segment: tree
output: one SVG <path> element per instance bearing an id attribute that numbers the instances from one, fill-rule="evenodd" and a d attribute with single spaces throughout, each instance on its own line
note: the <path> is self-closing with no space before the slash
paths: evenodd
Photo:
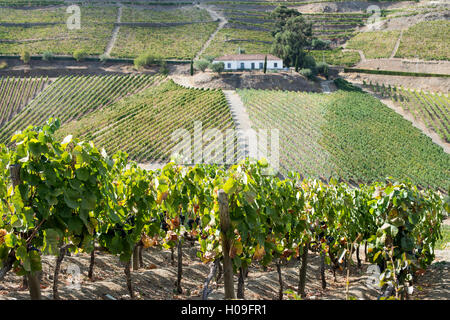
<path id="1" fill-rule="evenodd" d="M 194 75 L 194 71 L 193 60 L 191 60 L 190 65 L 190 75 L 193 76 Z"/>
<path id="2" fill-rule="evenodd" d="M 42 59 L 46 61 L 51 61 L 53 58 L 53 53 L 49 51 L 45 51 L 42 56 Z"/>
<path id="3" fill-rule="evenodd" d="M 264 65 L 263 72 L 266 73 L 267 69 L 267 55 L 265 56 Z"/>
<path id="4" fill-rule="evenodd" d="M 290 18 L 300 16 L 301 14 L 300 12 L 294 9 L 287 8 L 286 6 L 278 6 L 275 10 L 271 12 L 271 15 L 270 15 L 272 19 L 276 20 L 274 27 L 272 31 L 272 36 L 274 36 L 279 32 L 283 31 L 285 25 L 287 20 Z"/>
<path id="5" fill-rule="evenodd" d="M 207 69 L 210 63 L 206 60 L 204 59 L 199 60 L 195 61 L 194 65 L 197 70 L 201 70 L 203 72 Z"/>
<path id="6" fill-rule="evenodd" d="M 73 54 L 73 57 L 77 60 L 75 61 L 80 61 L 87 57 L 87 53 L 86 50 L 82 49 L 80 49 L 76 50 Z"/>
<path id="7" fill-rule="evenodd" d="M 312 23 L 308 22 L 301 16 L 292 17 L 287 19 L 285 24 L 281 30 L 275 33 L 275 38 L 272 47 L 272 52 L 276 55 L 283 59 L 285 65 L 289 67 L 295 64 L 297 56 L 301 62 L 305 56 L 303 49 L 311 44 L 312 38 Z"/>
<path id="8" fill-rule="evenodd" d="M 148 66 L 155 63 L 157 60 L 154 56 L 148 53 L 144 53 L 134 59 L 134 64 L 136 69 L 140 69 L 140 68 Z"/>
<path id="9" fill-rule="evenodd" d="M 219 74 L 224 71 L 225 66 L 224 62 L 217 62 L 219 63 L 214 63 L 210 65 L 210 69 L 214 72 L 217 72 Z"/>
<path id="10" fill-rule="evenodd" d="M 27 51 L 22 51 L 20 55 L 20 60 L 21 60 L 26 64 L 28 64 L 30 61 L 30 53 Z"/>

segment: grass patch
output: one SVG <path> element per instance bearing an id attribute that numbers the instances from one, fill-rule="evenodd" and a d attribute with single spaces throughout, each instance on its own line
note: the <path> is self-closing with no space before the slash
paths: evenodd
<path id="1" fill-rule="evenodd" d="M 396 57 L 409 58 L 418 58 L 426 60 L 450 60 L 450 53 L 449 49 L 450 45 L 450 21 L 439 20 L 437 21 L 427 21 L 419 23 L 411 27 L 405 32 L 403 34 L 399 48 L 396 54 Z"/>
<path id="2" fill-rule="evenodd" d="M 129 58 L 134 58 L 145 52 L 146 53 L 168 59 L 189 59 L 193 58 L 217 27 L 217 22 L 211 22 L 169 27 L 135 27 L 121 26 L 118 37 L 111 54 L 112 57 Z"/>
<path id="3" fill-rule="evenodd" d="M 394 48 L 400 34 L 400 31 L 394 30 L 396 31 L 386 31 L 366 32 L 358 34 L 347 42 L 347 47 L 345 48 L 351 49 L 362 50 L 365 56 L 370 59 L 383 58 L 388 58 L 391 54 Z"/>

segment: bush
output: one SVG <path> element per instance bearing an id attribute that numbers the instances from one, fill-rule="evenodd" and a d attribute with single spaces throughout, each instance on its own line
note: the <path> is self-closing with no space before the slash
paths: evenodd
<path id="1" fill-rule="evenodd" d="M 329 70 L 329 66 L 328 64 L 324 62 L 321 62 L 316 65 L 316 67 L 317 73 L 321 74 L 327 77 L 328 75 Z"/>
<path id="2" fill-rule="evenodd" d="M 24 62 L 26 64 L 28 64 L 30 61 L 30 53 L 27 51 L 22 51 L 20 55 L 20 60 Z"/>
<path id="3" fill-rule="evenodd" d="M 82 49 L 80 49 L 76 50 L 73 54 L 73 56 L 76 60 L 77 61 L 81 61 L 85 58 L 87 57 L 87 53 L 86 50 Z"/>
<path id="4" fill-rule="evenodd" d="M 308 79 L 312 79 L 314 76 L 314 74 L 311 69 L 307 68 L 304 68 L 299 71 L 300 74 L 308 78 Z"/>
<path id="5" fill-rule="evenodd" d="M 194 66 L 197 70 L 201 70 L 203 72 L 207 69 L 210 64 L 207 60 L 203 59 L 202 59 L 194 62 Z"/>
<path id="6" fill-rule="evenodd" d="M 204 58 L 204 60 L 206 60 L 210 63 L 212 63 L 215 58 L 214 56 L 205 55 Z"/>
<path id="7" fill-rule="evenodd" d="M 6 61 L 1 61 L 0 64 L 0 69 L 4 69 L 8 67 L 8 65 Z"/>
<path id="8" fill-rule="evenodd" d="M 315 57 L 309 56 L 311 55 L 306 55 L 303 60 L 302 68 L 307 69 L 311 69 L 313 72 L 316 67 L 316 62 L 314 58 Z"/>
<path id="9" fill-rule="evenodd" d="M 42 59 L 46 61 L 50 61 L 53 60 L 54 55 L 53 54 L 53 53 L 49 51 L 45 51 L 42 56 Z"/>
<path id="10" fill-rule="evenodd" d="M 320 50 L 330 49 L 331 40 L 314 39 L 312 41 L 312 45 L 313 49 Z"/>
<path id="11" fill-rule="evenodd" d="M 338 78 L 334 80 L 334 83 L 338 89 L 346 91 L 362 92 L 362 89 L 358 87 L 355 86 L 349 82 L 341 78 Z"/>
<path id="12" fill-rule="evenodd" d="M 217 62 L 219 63 L 214 63 L 209 66 L 210 68 L 213 72 L 217 72 L 219 74 L 224 71 L 225 67 L 225 66 L 224 62 Z"/>
<path id="13" fill-rule="evenodd" d="M 134 64 L 137 69 L 144 67 L 149 66 L 157 62 L 157 58 L 154 56 L 148 53 L 144 53 L 135 58 L 134 60 Z"/>
<path id="14" fill-rule="evenodd" d="M 164 74 L 162 75 L 167 75 L 169 72 L 169 70 L 167 66 L 167 62 L 165 60 L 161 60 L 160 63 L 160 73 Z"/>
<path id="15" fill-rule="evenodd" d="M 108 61 L 109 58 L 110 60 L 110 56 L 106 54 L 103 54 L 99 56 L 100 61 L 103 62 L 103 63 Z"/>

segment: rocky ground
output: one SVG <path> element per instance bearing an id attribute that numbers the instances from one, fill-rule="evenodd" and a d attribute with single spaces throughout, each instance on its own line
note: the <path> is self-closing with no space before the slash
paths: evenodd
<path id="1" fill-rule="evenodd" d="M 190 299 L 197 300 L 201 299 L 203 284 L 209 272 L 209 266 L 201 263 L 196 256 L 198 247 L 185 244 L 183 252 L 183 267 L 182 294 L 176 294 L 177 267 L 171 264 L 171 251 L 148 248 L 143 254 L 144 268 L 138 271 L 132 271 L 132 280 L 138 299 Z M 92 300 L 107 299 L 106 295 L 115 299 L 129 299 L 123 267 L 117 257 L 104 253 L 97 253 L 93 281 L 87 278 L 90 256 L 83 254 L 64 258 L 59 279 L 59 293 L 62 299 Z M 367 271 L 370 264 L 365 261 L 362 253 L 363 264 L 361 268 L 351 265 L 350 272 L 348 294 L 346 288 L 346 272 L 337 271 L 336 281 L 331 270 L 326 270 L 327 288 L 322 290 L 319 275 L 319 256 L 312 252 L 309 257 L 306 290 L 308 299 L 344 299 L 353 297 L 359 299 L 377 299 L 378 291 L 367 285 L 370 275 Z M 411 299 L 450 299 L 450 272 L 450 250 L 436 250 L 436 259 L 424 275 L 420 277 Z M 259 265 L 252 265 L 245 283 L 245 299 L 278 299 L 279 282 L 275 266 L 271 265 L 265 272 Z M 22 288 L 22 278 L 10 273 L 0 285 L 0 300 L 21 299 L 29 299 L 28 291 Z M 291 292 L 297 292 L 299 260 L 293 259 L 282 266 L 284 286 L 284 299 L 293 299 Z M 44 257 L 42 289 L 43 299 L 52 299 L 54 257 Z M 224 299 L 223 279 L 212 283 L 213 291 L 208 299 Z M 73 270 L 80 271 L 79 276 L 73 276 Z M 235 275 L 235 289 L 238 280 Z"/>

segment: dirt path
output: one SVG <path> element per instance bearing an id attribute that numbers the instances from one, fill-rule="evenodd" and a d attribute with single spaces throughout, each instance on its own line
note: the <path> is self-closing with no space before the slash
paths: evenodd
<path id="1" fill-rule="evenodd" d="M 249 148 L 247 141 L 244 137 L 244 133 L 248 130 L 252 129 L 252 124 L 242 101 L 240 97 L 235 90 L 223 90 L 231 112 L 237 131 L 238 142 L 239 150 L 237 155 L 238 159 L 248 156 Z M 242 150 L 245 150 L 243 155 Z"/>
<path id="2" fill-rule="evenodd" d="M 208 39 L 204 44 L 201 49 L 196 55 L 194 59 L 194 60 L 198 60 L 200 57 L 209 46 L 211 42 L 215 37 L 218 32 L 228 23 L 227 19 L 222 15 L 208 7 L 202 4 L 198 4 L 197 7 L 203 9 L 207 10 L 213 19 L 214 20 L 215 20 L 219 19 L 220 21 L 218 26 L 216 30 L 212 33 Z"/>
<path id="3" fill-rule="evenodd" d="M 396 54 L 400 44 L 402 38 L 403 32 L 403 30 L 401 30 L 399 37 L 397 40 L 397 41 L 391 54 L 390 59 L 394 58 Z"/>
<path id="4" fill-rule="evenodd" d="M 121 22 L 122 12 L 122 8 L 123 8 L 122 4 L 119 4 L 117 19 L 117 23 L 114 28 L 112 34 L 112 36 L 106 48 L 104 53 L 106 56 L 110 56 L 110 54 L 114 46 L 117 39 L 120 28 L 119 22 L 120 24 Z"/>
<path id="5" fill-rule="evenodd" d="M 150 248 L 143 252 L 144 267 L 137 271 L 131 271 L 133 284 L 138 300 L 159 300 L 163 299 L 200 300 L 203 283 L 209 272 L 209 266 L 202 263 L 196 256 L 200 246 L 187 243 L 183 247 L 183 265 L 182 294 L 175 294 L 176 266 L 171 264 L 170 251 Z M 88 300 L 102 300 L 107 294 L 114 299 L 129 299 L 123 266 L 117 256 L 100 252 L 96 252 L 93 282 L 87 278 L 90 256 L 86 254 L 79 254 L 66 257 L 62 263 L 58 286 L 61 299 Z M 346 273 L 338 270 L 336 280 L 327 265 L 325 275 L 328 286 L 322 290 L 319 275 L 320 257 L 315 253 L 310 253 L 308 260 L 306 291 L 308 300 L 317 300 L 346 299 Z M 436 251 L 436 259 L 424 275 L 420 277 L 411 299 L 437 299 L 441 300 L 450 298 L 449 279 L 449 258 L 441 251 Z M 245 299 L 278 299 L 278 275 L 274 264 L 270 264 L 266 270 L 255 263 L 250 266 L 248 277 L 245 281 Z M 362 265 L 359 269 L 354 264 L 350 267 L 349 288 L 348 295 L 361 299 L 377 299 L 378 291 L 368 286 L 369 274 L 367 270 L 370 264 L 364 261 L 364 250 L 361 250 Z M 10 272 L 0 284 L 0 300 L 29 300 L 29 293 L 21 287 L 22 279 Z M 297 291 L 299 274 L 299 262 L 296 258 L 282 264 L 282 274 L 285 291 Z M 42 295 L 45 300 L 52 299 L 52 288 L 55 257 L 43 256 L 43 267 Z M 208 299 L 224 299 L 223 277 L 218 281 L 212 281 L 212 292 Z M 73 270 L 79 270 L 79 274 L 74 277 L 68 272 L 69 267 Z M 236 291 L 238 278 L 234 275 L 234 287 Z M 290 299 L 289 295 L 285 292 L 284 299 Z"/>
<path id="6" fill-rule="evenodd" d="M 367 90 L 359 83 L 351 81 L 354 85 L 361 88 L 365 92 L 370 94 L 381 101 L 384 104 L 399 114 L 405 119 L 411 122 L 413 126 L 417 128 L 423 132 L 427 136 L 432 139 L 432 141 L 438 145 L 443 148 L 444 152 L 450 154 L 450 144 L 445 142 L 440 138 L 438 134 L 426 127 L 426 126 L 422 121 L 415 119 L 412 114 L 406 111 L 402 108 L 396 105 L 392 100 L 385 98 L 381 97 L 377 94 Z"/>

